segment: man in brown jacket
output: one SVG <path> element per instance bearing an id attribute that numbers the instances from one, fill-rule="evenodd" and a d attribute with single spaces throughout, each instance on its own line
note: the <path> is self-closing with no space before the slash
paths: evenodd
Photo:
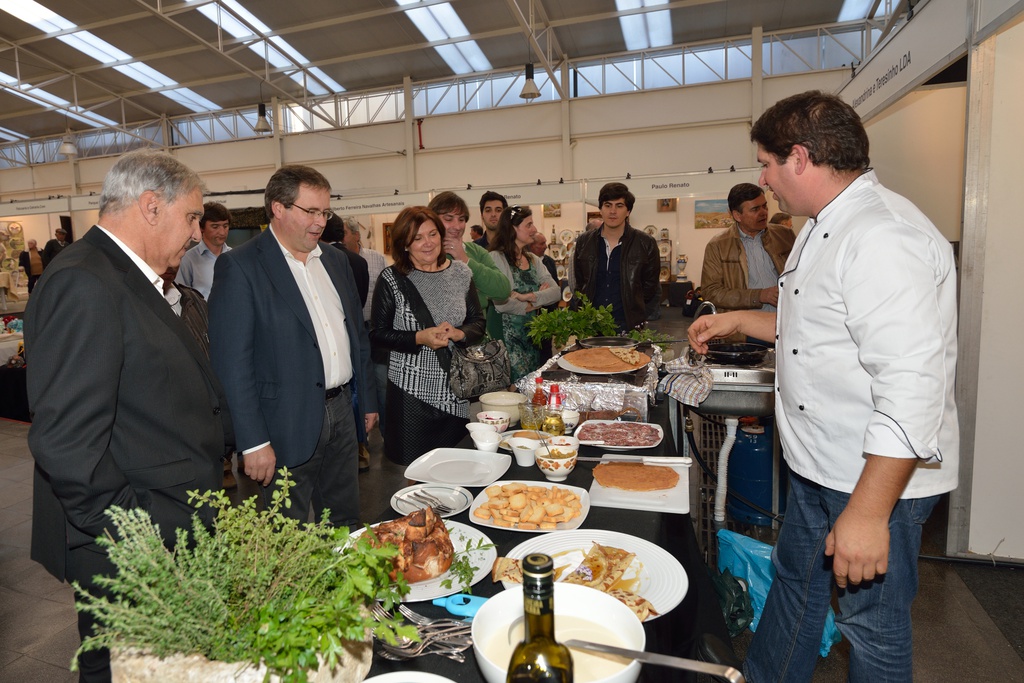
<path id="1" fill-rule="evenodd" d="M 713 303 L 719 311 L 743 309 L 760 309 L 773 312 L 778 302 L 778 275 L 782 273 L 796 237 L 791 228 L 767 223 L 767 201 L 761 188 L 751 183 L 743 183 L 732 187 L 728 197 L 728 205 L 735 225 L 712 239 L 706 247 L 701 278 L 702 298 Z"/>

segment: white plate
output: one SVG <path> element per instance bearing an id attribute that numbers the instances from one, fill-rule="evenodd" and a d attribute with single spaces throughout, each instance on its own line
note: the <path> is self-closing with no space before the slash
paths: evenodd
<path id="1" fill-rule="evenodd" d="M 494 485 L 503 485 L 513 483 L 520 483 L 530 486 L 544 487 L 549 489 L 554 486 L 574 492 L 580 498 L 581 506 L 581 512 L 579 516 L 568 522 L 561 522 L 556 525 L 557 531 L 571 530 L 579 528 L 588 515 L 591 505 L 590 494 L 584 489 L 556 482 L 526 481 L 519 482 L 507 481 L 497 481 Z M 513 527 L 500 527 L 496 525 L 489 519 L 482 519 L 474 516 L 473 512 L 489 499 L 486 491 L 482 491 L 472 502 L 470 509 L 470 521 L 477 525 L 484 527 L 527 533 L 551 533 L 556 530 L 532 530 Z"/>
<path id="2" fill-rule="evenodd" d="M 685 570 L 675 557 L 655 544 L 631 535 L 606 530 L 592 529 L 548 533 L 531 538 L 512 549 L 506 557 L 521 559 L 531 552 L 542 552 L 552 557 L 556 568 L 565 565 L 570 565 L 561 575 L 566 575 L 581 562 L 594 543 L 626 550 L 637 555 L 622 577 L 626 581 L 638 579 L 634 592 L 650 601 L 660 616 L 666 614 L 679 604 L 688 591 L 688 578 Z M 503 580 L 503 585 L 506 589 L 518 585 Z"/>
<path id="3" fill-rule="evenodd" d="M 525 431 L 520 428 L 518 429 L 511 429 L 499 434 L 502 440 L 499 443 L 499 448 L 503 450 L 511 451 L 511 449 L 507 442 L 507 438 L 512 438 L 517 431 Z M 537 446 L 540 447 L 542 438 L 547 438 L 553 435 L 546 432 L 540 431 L 538 433 L 541 437 L 541 439 L 537 439 Z M 533 430 L 524 430 L 527 431 L 535 431 Z"/>
<path id="4" fill-rule="evenodd" d="M 412 480 L 428 483 L 450 484 L 468 486 L 487 486 L 501 477 L 511 465 L 512 459 L 510 455 L 502 453 L 493 453 L 470 449 L 452 448 L 438 448 L 427 452 L 411 463 L 405 470 L 405 477 Z"/>
<path id="5" fill-rule="evenodd" d="M 480 530 L 462 523 L 446 520 L 445 525 L 449 532 L 456 554 L 465 551 L 468 543 L 475 547 L 480 540 L 491 548 L 470 551 L 470 559 L 473 566 L 477 568 L 470 584 L 474 585 L 490 575 L 492 567 L 497 556 L 497 552 L 492 541 Z M 448 596 L 462 592 L 462 587 L 458 579 L 449 570 L 439 576 L 429 580 L 409 584 L 410 592 L 403 597 L 402 602 L 420 602 Z M 354 539 L 365 532 L 365 528 L 352 533 Z M 452 583 L 451 587 L 445 588 L 442 583 L 450 579 Z"/>
<path id="6" fill-rule="evenodd" d="M 655 428 L 658 433 L 658 439 L 656 443 L 650 446 L 638 446 L 632 445 L 620 446 L 605 444 L 597 446 L 598 448 L 615 451 L 624 451 L 637 450 L 651 448 L 658 446 L 664 440 L 664 431 L 660 424 L 652 423 L 630 423 L 622 421 L 608 420 L 587 420 L 579 425 L 574 433 L 579 438 L 580 432 L 585 425 L 592 424 L 643 424 Z"/>
<path id="7" fill-rule="evenodd" d="M 636 368 L 611 372 L 605 371 L 595 371 L 576 366 L 562 356 L 558 358 L 557 363 L 561 368 L 577 374 L 592 375 L 608 375 L 630 373 L 642 368 L 646 366 L 640 366 Z"/>
<path id="8" fill-rule="evenodd" d="M 622 509 L 648 510 L 666 513 L 690 514 L 689 493 L 689 465 L 680 464 L 671 466 L 680 476 L 679 482 L 671 489 L 652 491 L 629 491 L 603 487 L 595 479 L 590 488 L 590 501 L 592 506 Z M 646 457 L 649 462 L 657 459 L 650 456 L 637 456 L 616 454 L 604 454 L 602 459 L 619 461 L 626 460 L 634 460 L 641 463 Z"/>
<path id="9" fill-rule="evenodd" d="M 391 507 L 401 515 L 407 515 L 419 509 L 426 507 L 425 503 L 418 502 L 408 495 L 412 493 L 421 491 L 438 499 L 445 506 L 452 508 L 452 512 L 440 515 L 445 518 L 453 516 L 467 509 L 472 501 L 473 497 L 470 491 L 460 486 L 427 483 L 410 486 L 402 489 L 394 494 L 391 499 Z"/>
<path id="10" fill-rule="evenodd" d="M 451 679 L 434 674 L 418 671 L 409 670 L 407 671 L 398 671 L 380 675 L 365 679 L 362 683 L 457 683 Z"/>
<path id="11" fill-rule="evenodd" d="M 576 236 L 574 230 L 568 228 L 564 228 L 559 234 L 559 240 L 563 245 L 567 245 L 574 242 Z"/>

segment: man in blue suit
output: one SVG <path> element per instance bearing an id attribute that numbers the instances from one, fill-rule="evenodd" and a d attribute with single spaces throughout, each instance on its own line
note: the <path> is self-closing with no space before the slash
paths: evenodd
<path id="1" fill-rule="evenodd" d="M 297 486 L 292 489 L 290 515 L 306 522 L 312 505 L 318 518 L 326 506 L 333 524 L 350 526 L 359 524 L 358 452 L 353 399 L 358 394 L 361 417 L 368 432 L 377 421 L 377 404 L 367 335 L 351 266 L 337 249 L 323 248 L 319 240 L 330 215 L 330 186 L 324 175 L 306 166 L 286 166 L 277 171 L 267 184 L 264 202 L 271 226 L 259 236 L 218 258 L 209 305 L 211 362 L 225 389 L 236 427 L 237 448 L 244 456 L 244 472 L 261 485 L 266 499 L 279 483 L 278 468 L 287 466 Z"/>

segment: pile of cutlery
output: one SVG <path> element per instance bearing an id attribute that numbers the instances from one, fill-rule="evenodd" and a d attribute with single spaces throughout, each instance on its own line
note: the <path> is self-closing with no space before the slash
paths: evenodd
<path id="1" fill-rule="evenodd" d="M 447 618 L 432 619 L 416 613 L 403 605 L 399 606 L 400 616 L 393 615 L 379 603 L 375 603 L 371 609 L 372 614 L 378 621 L 387 622 L 403 617 L 415 625 L 420 640 L 398 637 L 395 645 L 378 638 L 379 654 L 386 659 L 401 660 L 421 656 L 436 654 L 461 662 L 465 661 L 464 651 L 472 646 L 470 622 Z"/>

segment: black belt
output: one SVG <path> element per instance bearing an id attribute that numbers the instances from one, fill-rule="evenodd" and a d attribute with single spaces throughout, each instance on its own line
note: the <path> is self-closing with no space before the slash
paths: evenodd
<path id="1" fill-rule="evenodd" d="M 325 402 L 329 401 L 335 398 L 340 395 L 342 391 L 348 387 L 351 382 L 350 382 L 340 386 L 326 390 L 325 395 Z"/>

